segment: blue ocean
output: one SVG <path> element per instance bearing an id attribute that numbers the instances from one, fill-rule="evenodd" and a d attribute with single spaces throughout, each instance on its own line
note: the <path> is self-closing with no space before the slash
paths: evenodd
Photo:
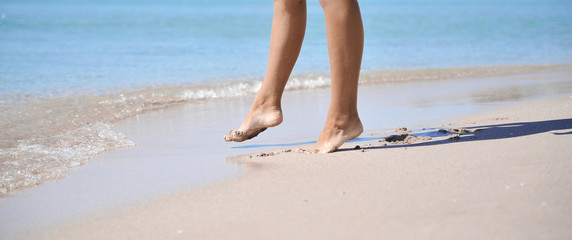
<path id="1" fill-rule="evenodd" d="M 236 81 L 262 77 L 266 68 L 272 15 L 272 0 L 152 0 L 132 1 L 90 0 L 1 0 L 0 8 L 0 95 L 15 95 L 62 94 L 123 88 L 189 83 Z M 365 46 L 362 70 L 533 64 L 567 63 L 572 61 L 572 2 L 565 0 L 540 1 L 524 0 L 434 0 L 360 0 L 360 4 L 365 28 Z M 308 1 L 308 19 L 307 30 L 301 54 L 293 74 L 328 73 L 329 67 L 323 14 L 317 1 Z"/>

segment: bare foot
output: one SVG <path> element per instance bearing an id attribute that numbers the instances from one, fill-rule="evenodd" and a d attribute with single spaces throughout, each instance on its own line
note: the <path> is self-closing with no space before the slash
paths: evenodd
<path id="1" fill-rule="evenodd" d="M 266 108 L 262 107 L 257 108 L 253 107 L 248 114 L 242 124 L 239 128 L 235 130 L 231 130 L 228 134 L 224 136 L 224 140 L 228 142 L 233 141 L 237 142 L 241 142 L 255 137 L 269 127 L 273 127 L 279 125 L 282 121 L 283 118 L 281 109 L 276 107 L 270 107 Z"/>
<path id="2" fill-rule="evenodd" d="M 355 116 L 349 117 L 344 120 L 328 120 L 324 128 L 321 133 L 319 138 L 313 150 L 320 153 L 330 153 L 338 149 L 341 145 L 347 141 L 357 138 L 363 131 L 363 127 L 361 122 L 357 114 Z"/>

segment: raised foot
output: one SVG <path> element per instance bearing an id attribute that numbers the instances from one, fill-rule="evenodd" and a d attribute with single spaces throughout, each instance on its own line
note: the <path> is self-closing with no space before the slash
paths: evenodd
<path id="1" fill-rule="evenodd" d="M 327 122 L 313 150 L 318 153 L 329 153 L 333 152 L 339 148 L 342 144 L 350 140 L 357 138 L 363 131 L 363 126 L 358 116 L 348 121 L 341 124 L 331 124 Z"/>
<path id="2" fill-rule="evenodd" d="M 254 129 L 243 131 L 235 130 L 231 130 L 228 134 L 224 136 L 225 141 L 229 142 L 233 141 L 238 142 L 240 142 L 251 139 L 255 137 L 260 133 L 266 130 L 268 128 L 263 128 L 261 129 Z"/>
<path id="3" fill-rule="evenodd" d="M 280 110 L 251 110 L 240 127 L 236 130 L 232 130 L 224 136 L 224 140 L 228 142 L 234 141 L 235 142 L 240 142 L 251 139 L 255 137 L 259 134 L 267 129 L 267 128 L 272 127 L 279 125 L 282 121 L 282 114 Z"/>

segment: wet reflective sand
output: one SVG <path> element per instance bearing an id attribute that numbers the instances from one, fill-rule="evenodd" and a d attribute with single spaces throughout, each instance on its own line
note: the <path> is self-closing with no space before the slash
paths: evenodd
<path id="1" fill-rule="evenodd" d="M 115 130 L 122 133 L 138 146 L 116 150 L 97 156 L 82 167 L 70 172 L 69 176 L 61 181 L 47 183 L 35 189 L 19 192 L 0 200 L 0 230 L 3 236 L 14 236 L 26 231 L 56 224 L 168 193 L 200 186 L 239 175 L 241 171 L 240 167 L 225 162 L 227 157 L 288 147 L 296 143 L 307 143 L 316 140 L 323 124 L 329 101 L 329 90 L 293 91 L 285 94 L 283 102 L 285 117 L 283 125 L 267 130 L 255 139 L 241 143 L 225 143 L 222 138 L 224 134 L 240 124 L 252 101 L 250 96 L 228 100 L 216 100 L 148 112 L 136 118 L 128 119 L 116 124 Z M 366 137 L 373 133 L 385 133 L 402 126 L 413 129 L 438 127 L 448 119 L 464 115 L 485 111 L 519 102 L 568 94 L 572 93 L 572 71 L 565 70 L 531 74 L 444 80 L 400 82 L 382 84 L 362 85 L 360 89 L 359 108 L 366 132 L 362 136 Z"/>

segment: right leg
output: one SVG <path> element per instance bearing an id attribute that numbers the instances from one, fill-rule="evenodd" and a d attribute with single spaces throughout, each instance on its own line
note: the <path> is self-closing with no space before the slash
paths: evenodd
<path id="1" fill-rule="evenodd" d="M 331 77 L 332 81 L 330 106 L 328 112 L 325 125 L 315 146 L 315 150 L 322 153 L 332 152 L 339 148 L 344 142 L 357 138 L 363 132 L 363 127 L 358 115 L 357 106 L 357 100 L 359 76 L 363 51 L 364 39 L 363 27 L 360 10 L 357 0 L 320 0 L 325 14 L 328 49 L 331 68 Z"/>
<path id="2" fill-rule="evenodd" d="M 274 0 L 274 8 L 268 64 L 266 74 L 261 87 L 248 114 L 239 128 L 224 136 L 225 141 L 233 141 L 240 142 L 250 139 L 254 137 L 267 128 L 275 126 L 282 122 L 281 98 L 286 84 L 300 51 L 305 32 L 306 20 L 306 0 Z"/>

